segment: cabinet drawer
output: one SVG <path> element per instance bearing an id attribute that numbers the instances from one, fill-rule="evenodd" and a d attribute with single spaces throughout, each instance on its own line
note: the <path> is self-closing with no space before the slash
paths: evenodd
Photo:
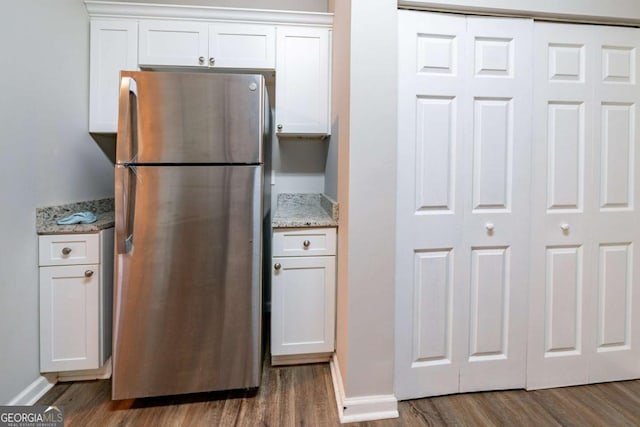
<path id="1" fill-rule="evenodd" d="M 274 231 L 273 238 L 273 251 L 272 256 L 310 256 L 335 255 L 336 251 L 336 228 L 310 228 L 308 229 L 291 229 Z"/>
<path id="2" fill-rule="evenodd" d="M 65 265 L 84 264 L 99 264 L 99 233 L 93 233 L 90 234 L 43 235 L 39 237 L 39 266 Z"/>

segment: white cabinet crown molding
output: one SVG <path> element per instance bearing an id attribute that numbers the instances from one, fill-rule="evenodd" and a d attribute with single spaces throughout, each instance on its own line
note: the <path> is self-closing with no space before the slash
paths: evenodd
<path id="1" fill-rule="evenodd" d="M 131 3 L 93 0 L 85 0 L 85 4 L 90 18 L 132 18 L 157 19 L 195 20 L 237 22 L 266 23 L 281 25 L 300 25 L 326 27 L 331 27 L 333 22 L 333 13 L 273 10 L 259 9 L 245 9 L 222 7 Z"/>

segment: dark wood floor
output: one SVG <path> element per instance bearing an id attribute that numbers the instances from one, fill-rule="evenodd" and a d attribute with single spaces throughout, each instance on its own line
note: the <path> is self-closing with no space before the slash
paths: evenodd
<path id="1" fill-rule="evenodd" d="M 110 380 L 56 384 L 38 403 L 42 405 L 58 405 L 64 407 L 66 426 L 253 426 L 335 426 L 339 423 L 329 368 L 327 364 L 272 368 L 266 359 L 261 388 L 256 393 L 242 392 L 223 392 L 119 401 L 110 401 Z M 640 380 L 527 392 L 522 390 L 465 394 L 405 401 L 399 403 L 400 419 L 350 424 L 364 427 L 405 426 L 640 426 Z"/>

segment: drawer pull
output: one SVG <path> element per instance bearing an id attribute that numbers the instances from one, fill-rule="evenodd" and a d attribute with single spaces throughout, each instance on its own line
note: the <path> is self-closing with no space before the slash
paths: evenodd
<path id="1" fill-rule="evenodd" d="M 281 269 L 281 265 L 280 263 L 276 263 L 275 265 L 274 263 L 274 268 L 275 270 L 279 270 Z"/>
<path id="2" fill-rule="evenodd" d="M 84 274 L 86 278 L 92 277 L 94 273 L 92 270 L 86 270 Z"/>
<path id="3" fill-rule="evenodd" d="M 72 251 L 72 249 L 68 247 L 64 247 L 61 252 L 62 252 L 63 255 L 69 255 Z"/>
<path id="4" fill-rule="evenodd" d="M 311 243 L 309 240 L 305 240 L 303 243 L 303 245 L 305 248 L 309 248 L 309 247 Z"/>

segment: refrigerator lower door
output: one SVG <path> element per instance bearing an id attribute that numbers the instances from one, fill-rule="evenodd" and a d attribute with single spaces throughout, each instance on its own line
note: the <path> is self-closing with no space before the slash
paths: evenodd
<path id="1" fill-rule="evenodd" d="M 116 256 L 114 300 L 114 326 L 112 398 L 119 399 L 254 387 L 259 385 L 261 366 L 261 228 L 261 210 L 262 166 L 142 166 L 132 167 L 116 166 Z"/>

